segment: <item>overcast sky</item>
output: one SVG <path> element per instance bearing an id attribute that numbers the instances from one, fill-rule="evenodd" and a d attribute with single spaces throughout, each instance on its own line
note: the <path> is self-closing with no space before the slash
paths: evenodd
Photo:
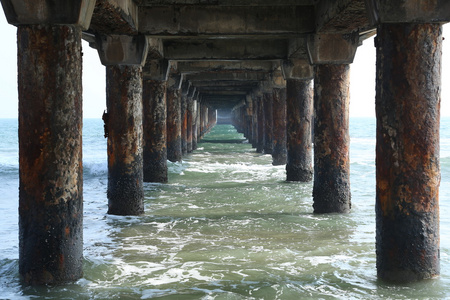
<path id="1" fill-rule="evenodd" d="M 375 51 L 373 38 L 367 40 L 359 47 L 353 64 L 351 68 L 351 85 L 350 116 L 375 117 Z M 17 76 L 16 27 L 7 24 L 3 11 L 0 15 L 0 33 L 3 45 L 0 49 L 0 80 L 1 84 L 0 97 L 2 105 L 0 109 L 0 118 L 17 118 L 18 113 Z M 85 118 L 101 118 L 103 111 L 106 107 L 105 92 L 105 69 L 100 63 L 96 50 L 89 48 L 87 43 L 83 41 L 83 109 Z M 444 41 L 442 76 L 442 91 L 441 116 L 450 116 L 450 47 L 449 38 Z M 450 35 L 450 25 L 444 25 L 444 37 Z"/>

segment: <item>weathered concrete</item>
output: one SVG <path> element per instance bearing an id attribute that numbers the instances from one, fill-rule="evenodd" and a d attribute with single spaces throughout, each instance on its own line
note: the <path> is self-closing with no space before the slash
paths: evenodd
<path id="1" fill-rule="evenodd" d="M 350 140 L 349 133 L 349 64 L 333 65 L 325 65 L 316 65 L 314 84 L 314 107 L 315 113 L 314 136 L 314 166 L 313 205 L 315 213 L 325 213 L 338 212 L 342 213 L 349 212 L 351 207 L 349 147 Z"/>
<path id="2" fill-rule="evenodd" d="M 286 164 L 287 158 L 287 152 L 286 143 L 287 139 L 286 124 L 286 87 L 274 87 L 273 90 L 273 146 L 272 159 L 273 157 L 272 165 L 282 165 Z"/>
<path id="3" fill-rule="evenodd" d="M 107 193 L 108 199 L 108 214 L 121 215 L 138 215 L 144 212 L 143 199 L 143 150 L 142 113 L 143 109 L 142 104 L 142 66 L 131 65 L 129 66 L 106 66 L 107 85 L 106 88 L 107 94 L 108 126 L 108 189 Z"/>
<path id="4" fill-rule="evenodd" d="M 139 25 L 140 32 L 151 35 L 172 36 L 195 36 L 200 34 L 208 36 L 241 35 L 275 35 L 279 37 L 283 35 L 296 36 L 314 31 L 315 26 L 314 21 L 314 6 L 274 6 L 271 2 L 271 6 L 227 6 L 207 5 L 165 6 L 154 6 L 144 7 L 139 11 L 140 27 Z M 283 22 L 280 22 L 279 16 L 283 16 Z"/>
<path id="5" fill-rule="evenodd" d="M 181 75 L 171 74 L 169 79 L 166 96 L 167 106 L 167 158 L 172 162 L 182 161 L 181 131 L 181 85 L 182 79 Z"/>
<path id="6" fill-rule="evenodd" d="M 50 284 L 59 284 L 79 279 L 82 275 L 83 251 L 83 189 L 82 156 L 82 86 L 81 29 L 75 26 L 55 25 L 35 25 L 25 26 L 19 25 L 17 34 L 18 42 L 19 141 L 19 174 L 20 178 L 19 197 L 19 272 L 24 283 L 33 285 Z"/>
<path id="7" fill-rule="evenodd" d="M 442 29 L 440 24 L 383 24 L 378 26 L 377 47 L 376 111 L 377 117 L 376 176 L 376 240 L 378 277 L 389 281 L 406 282 L 430 278 L 439 274 L 439 191 L 440 177 L 439 154 L 440 82 L 440 77 L 442 46 Z"/>
<path id="8" fill-rule="evenodd" d="M 113 65 L 144 65 L 145 63 L 148 52 L 148 45 L 147 38 L 142 35 L 131 36 L 125 35 L 98 35 L 96 38 L 96 43 L 101 62 L 104 66 Z"/>
<path id="9" fill-rule="evenodd" d="M 144 182 L 160 182 L 164 183 L 168 181 L 167 158 L 167 149 L 166 145 L 167 139 L 167 132 L 166 117 L 167 113 L 166 102 L 166 81 L 158 80 L 147 80 L 143 81 L 143 128 L 144 140 L 143 159 L 144 163 L 143 170 L 143 178 Z"/>
<path id="10" fill-rule="evenodd" d="M 286 167 L 287 181 L 296 181 L 307 182 L 311 181 L 313 177 L 312 156 L 312 141 L 311 134 L 313 118 L 313 91 L 310 79 L 288 79 L 286 87 L 287 91 L 287 163 Z"/>

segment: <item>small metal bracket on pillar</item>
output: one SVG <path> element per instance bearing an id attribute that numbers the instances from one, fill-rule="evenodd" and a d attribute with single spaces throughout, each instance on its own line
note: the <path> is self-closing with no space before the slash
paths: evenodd
<path id="1" fill-rule="evenodd" d="M 313 177 L 312 156 L 312 145 L 313 103 L 313 97 L 312 80 L 314 76 L 313 68 L 307 59 L 291 59 L 283 62 L 282 67 L 286 81 L 287 133 L 287 154 L 286 175 L 287 181 L 294 181 L 307 182 L 311 181 Z"/>
<path id="2" fill-rule="evenodd" d="M 377 51 L 376 105 L 377 127 L 376 168 L 376 238 L 377 272 L 379 278 L 393 282 L 408 282 L 432 278 L 440 274 L 439 228 L 439 188 L 440 180 L 439 147 L 440 92 L 442 53 L 442 23 L 450 21 L 450 1 L 368 1 L 367 4 L 372 20 L 377 27 L 376 47 Z"/>
<path id="3" fill-rule="evenodd" d="M 166 87 L 167 83 L 169 62 L 166 60 L 147 60 L 144 70 L 143 93 L 143 137 L 144 141 L 143 156 L 143 164 L 144 182 L 160 182 L 164 183 L 168 181 L 167 154 L 167 134 L 166 117 L 167 113 L 166 100 Z"/>
<path id="4" fill-rule="evenodd" d="M 273 139 L 272 164 L 275 165 L 282 165 L 286 164 L 287 157 L 286 138 L 286 82 L 284 78 L 280 67 L 278 69 L 272 72 L 271 76 L 272 88 L 273 110 L 273 130 L 272 141 Z"/>
<path id="5" fill-rule="evenodd" d="M 168 81 L 166 97 L 167 105 L 167 153 L 168 159 L 172 162 L 182 161 L 181 129 L 181 87 L 183 80 L 183 75 L 177 73 L 175 64 L 171 61 L 170 73 Z"/>
<path id="6" fill-rule="evenodd" d="M 82 70 L 81 41 L 82 29 L 88 29 L 96 1 L 87 1 L 1 0 L 9 24 L 17 25 L 19 112 L 19 271 L 23 283 L 33 285 L 55 285 L 78 280 L 82 276 L 83 254 L 83 220 L 82 113 Z"/>
<path id="7" fill-rule="evenodd" d="M 358 32 L 349 34 L 321 34 L 311 35 L 308 40 L 308 52 L 311 63 L 315 65 L 314 94 L 314 110 L 315 114 L 314 127 L 314 166 L 313 205 L 315 213 L 349 212 L 351 207 L 350 176 L 349 147 L 350 147 L 349 126 L 349 65 L 353 60 L 359 41 Z"/>
<path id="8" fill-rule="evenodd" d="M 115 35 L 101 36 L 96 37 L 98 51 L 102 64 L 106 66 L 107 86 L 108 136 L 108 214 L 121 215 L 138 215 L 144 213 L 143 196 L 143 165 L 142 88 L 143 77 L 142 72 L 142 67 L 145 62 L 148 48 L 146 37 L 141 35 L 135 36 Z"/>

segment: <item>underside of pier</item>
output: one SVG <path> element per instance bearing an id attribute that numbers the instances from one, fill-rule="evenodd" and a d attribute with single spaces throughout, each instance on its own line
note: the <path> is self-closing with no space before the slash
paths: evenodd
<path id="1" fill-rule="evenodd" d="M 347 213 L 351 210 L 348 118 L 349 100 L 349 70 L 358 46 L 366 39 L 377 34 L 377 183 L 376 209 L 377 217 L 377 265 L 379 278 L 393 281 L 411 281 L 429 278 L 439 275 L 439 119 L 442 24 L 450 20 L 450 2 L 417 0 L 251 0 L 1 0 L 8 22 L 18 27 L 18 39 L 20 175 L 20 272 L 26 284 L 55 284 L 75 280 L 82 275 L 82 258 L 81 55 L 80 42 L 82 38 L 98 51 L 100 60 L 107 70 L 107 111 L 104 116 L 105 135 L 108 139 L 108 190 L 109 214 L 138 215 L 143 213 L 143 181 L 167 182 L 167 159 L 175 162 L 196 149 L 198 140 L 217 122 L 232 122 L 248 139 L 257 151 L 272 155 L 274 165 L 286 164 L 288 181 L 313 181 L 314 213 Z"/>

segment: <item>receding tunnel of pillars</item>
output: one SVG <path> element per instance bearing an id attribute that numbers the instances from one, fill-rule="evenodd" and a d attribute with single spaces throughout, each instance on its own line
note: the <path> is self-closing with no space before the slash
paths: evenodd
<path id="1" fill-rule="evenodd" d="M 8 1 L 2 1 L 9 22 L 18 27 L 19 148 L 20 164 L 19 219 L 19 272 L 25 284 L 56 284 L 78 280 L 82 275 L 83 246 L 82 237 L 82 191 L 81 126 L 82 122 L 81 67 L 81 33 L 88 28 L 95 1 L 77 1 L 75 6 L 61 5 L 58 16 L 37 16 L 31 11 L 15 12 L 16 7 Z M 440 181 L 439 160 L 440 73 L 442 45 L 441 11 L 418 16 L 406 13 L 404 18 L 399 21 L 388 4 L 380 0 L 372 9 L 380 9 L 374 17 L 377 28 L 376 46 L 377 50 L 376 108 L 377 124 L 376 168 L 376 225 L 377 271 L 380 278 L 392 281 L 411 281 L 436 277 L 439 273 L 439 216 L 438 189 Z M 316 35 L 311 38 L 310 63 L 288 59 L 266 74 L 263 82 L 249 93 L 233 109 L 233 123 L 245 135 L 258 152 L 272 154 L 274 165 L 286 164 L 287 180 L 307 182 L 313 180 L 313 205 L 315 213 L 350 212 L 349 149 L 349 68 L 358 43 L 352 36 L 338 39 Z M 196 149 L 197 142 L 217 122 L 216 108 L 178 71 L 175 63 L 162 60 L 148 61 L 146 37 L 136 36 L 98 36 L 96 44 L 102 62 L 107 68 L 107 112 L 104 116 L 105 134 L 108 138 L 108 214 L 138 215 L 143 213 L 143 181 L 167 182 L 167 160 L 180 161 L 183 155 Z M 122 48 L 122 55 L 114 55 L 114 47 Z M 78 7 L 81 14 L 74 17 L 73 7 Z M 347 51 L 329 51 L 330 45 Z M 312 161 L 312 141 L 314 141 L 314 165 Z M 144 63 L 151 73 L 143 74 Z M 33 5 L 20 7 L 26 10 Z"/>

